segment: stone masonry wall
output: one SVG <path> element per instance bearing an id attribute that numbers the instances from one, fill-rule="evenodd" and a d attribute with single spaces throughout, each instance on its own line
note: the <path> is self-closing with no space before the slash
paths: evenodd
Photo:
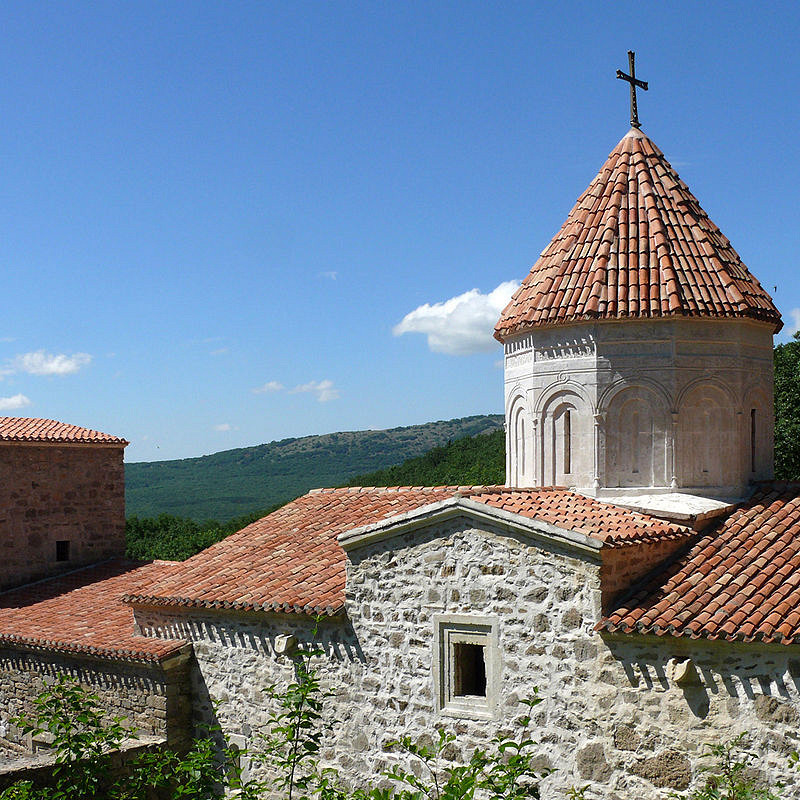
<path id="1" fill-rule="evenodd" d="M 61 674 L 72 677 L 88 690 L 98 696 L 109 717 L 119 716 L 142 737 L 157 737 L 179 746 L 186 740 L 191 727 L 191 704 L 188 673 L 188 658 L 176 658 L 166 670 L 162 666 L 83 659 L 4 648 L 0 650 L 0 761 L 16 758 L 31 752 L 32 743 L 24 740 L 12 719 L 21 714 L 30 715 L 34 710 L 33 701 L 45 687 L 53 684 Z"/>
<path id="2" fill-rule="evenodd" d="M 66 446 L 17 443 L 1 443 L 0 448 L 0 590 L 110 558 L 123 556 L 125 549 L 125 522 L 123 448 L 97 445 Z M 69 559 L 57 560 L 57 543 L 68 541 Z"/>
<path id="3" fill-rule="evenodd" d="M 405 735 L 424 738 L 443 725 L 458 735 L 449 755 L 460 760 L 501 732 L 510 732 L 526 708 L 519 702 L 537 688 L 545 701 L 534 710 L 533 727 L 542 765 L 556 770 L 542 782 L 542 800 L 561 800 L 567 787 L 592 784 L 595 797 L 605 800 L 660 800 L 703 779 L 698 769 L 705 742 L 726 741 L 743 730 L 753 733 L 753 745 L 761 755 L 757 769 L 788 784 L 788 796 L 800 790 L 796 776 L 788 767 L 788 753 L 798 746 L 797 724 L 800 719 L 800 650 L 792 648 L 630 637 L 606 638 L 594 632 L 601 605 L 599 567 L 592 556 L 479 528 L 463 518 L 361 547 L 348 553 L 347 619 L 324 621 L 319 634 L 328 656 L 319 662 L 324 684 L 336 693 L 328 702 L 334 729 L 323 755 L 351 784 L 373 780 L 399 757 L 382 749 L 387 741 Z M 138 622 L 149 635 L 184 637 L 195 641 L 194 700 L 197 718 L 212 717 L 211 696 L 223 701 L 217 718 L 228 732 L 248 742 L 264 729 L 270 705 L 261 687 L 291 678 L 291 660 L 275 652 L 279 636 L 294 633 L 303 645 L 309 641 L 313 622 L 290 616 L 170 613 L 137 610 Z M 496 622 L 498 670 L 493 714 L 477 719 L 457 712 L 439 711 L 434 679 L 436 619 L 443 615 L 471 615 Z M 678 685 L 671 659 L 692 660 L 697 670 L 685 669 L 688 681 Z"/>

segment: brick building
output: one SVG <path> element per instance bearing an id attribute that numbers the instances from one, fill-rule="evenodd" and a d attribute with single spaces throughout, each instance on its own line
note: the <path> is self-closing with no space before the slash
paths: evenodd
<path id="1" fill-rule="evenodd" d="M 216 721 L 238 741 L 251 741 L 264 731 L 268 707 L 260 687 L 292 677 L 294 649 L 309 644 L 319 614 L 323 680 L 335 690 L 327 712 L 336 724 L 322 758 L 357 785 L 389 766 L 385 741 L 449 726 L 458 732 L 457 758 L 508 728 L 536 687 L 544 699 L 534 718 L 542 766 L 555 769 L 541 784 L 544 799 L 561 798 L 570 785 L 592 784 L 598 797 L 655 800 L 703 781 L 699 760 L 705 743 L 750 732 L 764 778 L 783 781 L 798 794 L 798 774 L 789 768 L 800 712 L 800 489 L 772 481 L 772 335 L 782 324 L 772 301 L 652 141 L 636 127 L 623 137 L 503 313 L 495 332 L 505 348 L 507 487 L 332 488 L 311 492 L 185 562 L 134 565 L 115 560 L 0 594 L 0 703 L 13 711 L 23 707 L 45 676 L 65 668 L 97 686 L 146 731 L 173 738 L 193 721 Z M 17 747 L 6 725 L 7 748 Z M 54 539 L 42 546 L 49 559 Z"/>
<path id="2" fill-rule="evenodd" d="M 50 576 L 66 570 L 125 555 L 125 513 L 123 451 L 128 442 L 120 438 L 84 428 L 44 419 L 0 417 L 0 539 L 2 550 L 0 562 L 0 589 Z"/>

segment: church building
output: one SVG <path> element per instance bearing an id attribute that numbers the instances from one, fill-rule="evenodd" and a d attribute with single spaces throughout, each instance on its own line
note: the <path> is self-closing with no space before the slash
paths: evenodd
<path id="1" fill-rule="evenodd" d="M 536 690 L 544 701 L 533 711 L 533 735 L 537 742 L 544 800 L 563 798 L 569 787 L 590 784 L 595 798 L 657 800 L 702 784 L 703 746 L 747 732 L 758 759 L 756 777 L 786 783 L 788 796 L 800 795 L 800 774 L 790 767 L 800 716 L 800 487 L 774 482 L 772 338 L 782 325 L 774 303 L 654 143 L 639 127 L 634 108 L 632 123 L 504 310 L 494 332 L 505 351 L 506 485 L 323 489 L 312 491 L 182 563 L 130 564 L 119 546 L 113 558 L 0 593 L 0 737 L 3 753 L 20 755 L 27 745 L 8 722 L 55 672 L 69 672 L 100 692 L 111 710 L 131 717 L 144 733 L 180 744 L 195 723 L 218 722 L 237 744 L 257 743 L 271 708 L 263 687 L 291 679 L 295 654 L 317 638 L 326 654 L 317 661 L 324 684 L 333 690 L 325 709 L 334 726 L 321 757 L 351 784 L 364 784 L 396 762 L 384 744 L 406 735 L 416 739 L 442 727 L 458 735 L 451 757 L 462 760 L 500 733 L 510 731 Z M 30 440 L 1 440 L 0 458 L 16 458 Z M 108 492 L 113 506 L 122 484 L 118 474 Z M 39 435 L 43 422 L 29 419 L 22 427 Z M 6 535 L 25 537 L 23 526 Z"/>

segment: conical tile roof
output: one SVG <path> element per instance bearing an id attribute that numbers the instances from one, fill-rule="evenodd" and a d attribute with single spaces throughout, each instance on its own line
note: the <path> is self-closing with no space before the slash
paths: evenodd
<path id="1" fill-rule="evenodd" d="M 495 337 L 502 341 L 510 335 L 534 328 L 595 319 L 650 318 L 678 316 L 709 318 L 752 318 L 773 323 L 777 332 L 782 325 L 780 315 L 767 292 L 762 287 L 654 143 L 642 131 L 632 128 L 613 150 L 599 173 L 576 203 L 561 228 L 506 306 L 495 328 Z"/>

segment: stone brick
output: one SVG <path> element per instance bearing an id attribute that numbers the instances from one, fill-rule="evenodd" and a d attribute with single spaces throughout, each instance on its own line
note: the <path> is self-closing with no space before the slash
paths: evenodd
<path id="1" fill-rule="evenodd" d="M 602 743 L 593 743 L 578 750 L 577 755 L 576 762 L 579 775 L 584 780 L 589 780 L 601 783 L 606 781 L 611 774 L 611 768 L 606 760 L 604 749 Z"/>
<path id="2" fill-rule="evenodd" d="M 682 790 L 689 787 L 692 775 L 691 765 L 686 755 L 675 751 L 666 751 L 656 756 L 653 756 L 633 765 L 631 771 L 635 774 L 646 779 L 659 788 L 669 788 L 677 790 Z"/>

